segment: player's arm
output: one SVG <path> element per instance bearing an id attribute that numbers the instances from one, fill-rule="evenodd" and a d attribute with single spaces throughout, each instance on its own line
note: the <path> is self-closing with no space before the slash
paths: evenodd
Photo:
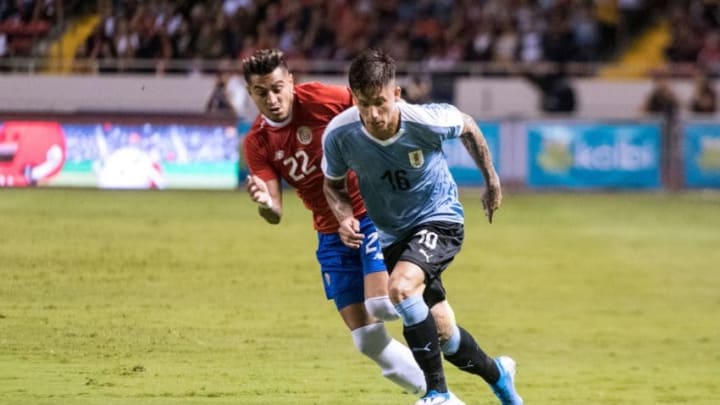
<path id="1" fill-rule="evenodd" d="M 493 212 L 500 207 L 502 196 L 501 187 L 499 177 L 494 167 L 487 142 L 482 133 L 475 120 L 468 115 L 463 113 L 463 121 L 464 123 L 461 138 L 463 145 L 470 155 L 481 172 L 485 180 L 486 186 L 482 199 L 483 207 L 490 223 L 492 223 Z"/>
<path id="2" fill-rule="evenodd" d="M 282 196 L 280 182 L 276 179 L 272 179 L 264 182 L 260 177 L 253 175 L 249 175 L 246 180 L 246 187 L 251 199 L 258 204 L 258 214 L 271 224 L 279 224 L 282 214 Z"/>
<path id="3" fill-rule="evenodd" d="M 360 232 L 359 221 L 354 217 L 352 204 L 349 192 L 347 188 L 346 178 L 336 179 L 325 177 L 323 189 L 329 206 L 339 223 L 338 234 L 345 245 L 352 248 L 359 248 L 364 237 Z"/>

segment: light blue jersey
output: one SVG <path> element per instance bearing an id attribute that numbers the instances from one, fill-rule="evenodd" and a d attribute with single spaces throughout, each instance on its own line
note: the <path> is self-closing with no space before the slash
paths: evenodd
<path id="1" fill-rule="evenodd" d="M 353 107 L 336 116 L 327 127 L 323 139 L 323 155 L 322 168 L 326 177 L 333 179 L 343 179 L 350 169 L 358 175 L 360 190 L 368 212 L 379 232 L 382 246 L 388 246 L 410 229 L 420 224 L 432 221 L 443 221 L 463 223 L 463 210 L 458 198 L 457 186 L 449 171 L 441 145 L 444 140 L 459 137 L 464 124 L 461 113 L 454 106 L 447 104 L 414 105 L 403 102 L 397 102 L 400 113 L 400 127 L 398 133 L 390 139 L 380 140 L 372 137 L 362 125 L 358 109 Z"/>

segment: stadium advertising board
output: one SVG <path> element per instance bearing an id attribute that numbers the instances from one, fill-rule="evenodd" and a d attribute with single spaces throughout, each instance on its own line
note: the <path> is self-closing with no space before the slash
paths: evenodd
<path id="1" fill-rule="evenodd" d="M 447 141 L 443 142 L 443 150 L 446 156 L 450 170 L 458 185 L 463 186 L 477 186 L 485 184 L 481 173 L 463 145 L 460 139 L 452 139 Z M 492 122 L 477 122 L 487 142 L 496 170 L 500 172 L 500 164 L 499 160 L 500 152 L 500 123 Z"/>
<path id="2" fill-rule="evenodd" d="M 581 123 L 549 123 L 529 123 L 527 127 L 528 141 L 528 185 L 532 187 L 591 188 L 655 188 L 660 186 L 660 162 L 661 128 L 657 123 L 609 124 Z"/>
<path id="3" fill-rule="evenodd" d="M 690 123 L 684 126 L 684 140 L 683 149 L 685 180 L 686 187 L 720 187 L 720 124 L 714 123 Z"/>
<path id="4" fill-rule="evenodd" d="M 219 126 L 141 125 L 116 125 L 109 123 L 85 124 L 62 124 L 55 122 L 5 122 L 0 125 L 0 186 L 25 186 L 32 185 L 93 187 L 119 189 L 157 189 L 168 188 L 230 189 L 238 186 L 238 138 L 236 128 Z"/>

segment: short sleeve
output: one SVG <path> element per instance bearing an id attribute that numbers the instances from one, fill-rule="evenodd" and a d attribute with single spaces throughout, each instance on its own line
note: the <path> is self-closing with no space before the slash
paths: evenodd
<path id="1" fill-rule="evenodd" d="M 439 103 L 435 104 L 428 104 L 424 106 L 426 111 L 425 112 L 428 116 L 428 121 L 436 125 L 445 129 L 442 135 L 442 140 L 457 138 L 461 135 L 464 127 L 464 122 L 462 113 L 453 105 L 444 103 Z"/>
<path id="2" fill-rule="evenodd" d="M 265 148 L 262 148 L 258 141 L 258 137 L 251 132 L 247 135 L 243 141 L 243 154 L 248 167 L 249 172 L 265 181 L 276 179 L 279 178 L 274 168 L 269 164 L 267 157 Z"/>
<path id="3" fill-rule="evenodd" d="M 348 171 L 348 167 L 341 153 L 340 147 L 337 143 L 338 138 L 335 131 L 331 130 L 331 131 L 326 130 L 323 136 L 323 156 L 321 165 L 324 175 L 328 178 L 335 180 L 341 179 L 345 177 Z"/>

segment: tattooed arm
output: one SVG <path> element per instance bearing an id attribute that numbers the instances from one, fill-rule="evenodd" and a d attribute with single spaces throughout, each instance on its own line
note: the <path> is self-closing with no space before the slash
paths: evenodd
<path id="1" fill-rule="evenodd" d="M 500 206 L 502 199 L 501 187 L 499 177 L 493 165 L 491 155 L 486 141 L 482 133 L 475 120 L 467 114 L 463 114 L 464 125 L 461 140 L 463 145 L 470 155 L 481 172 L 485 180 L 486 186 L 482 198 L 483 207 L 490 223 L 492 223 L 493 214 Z"/>

